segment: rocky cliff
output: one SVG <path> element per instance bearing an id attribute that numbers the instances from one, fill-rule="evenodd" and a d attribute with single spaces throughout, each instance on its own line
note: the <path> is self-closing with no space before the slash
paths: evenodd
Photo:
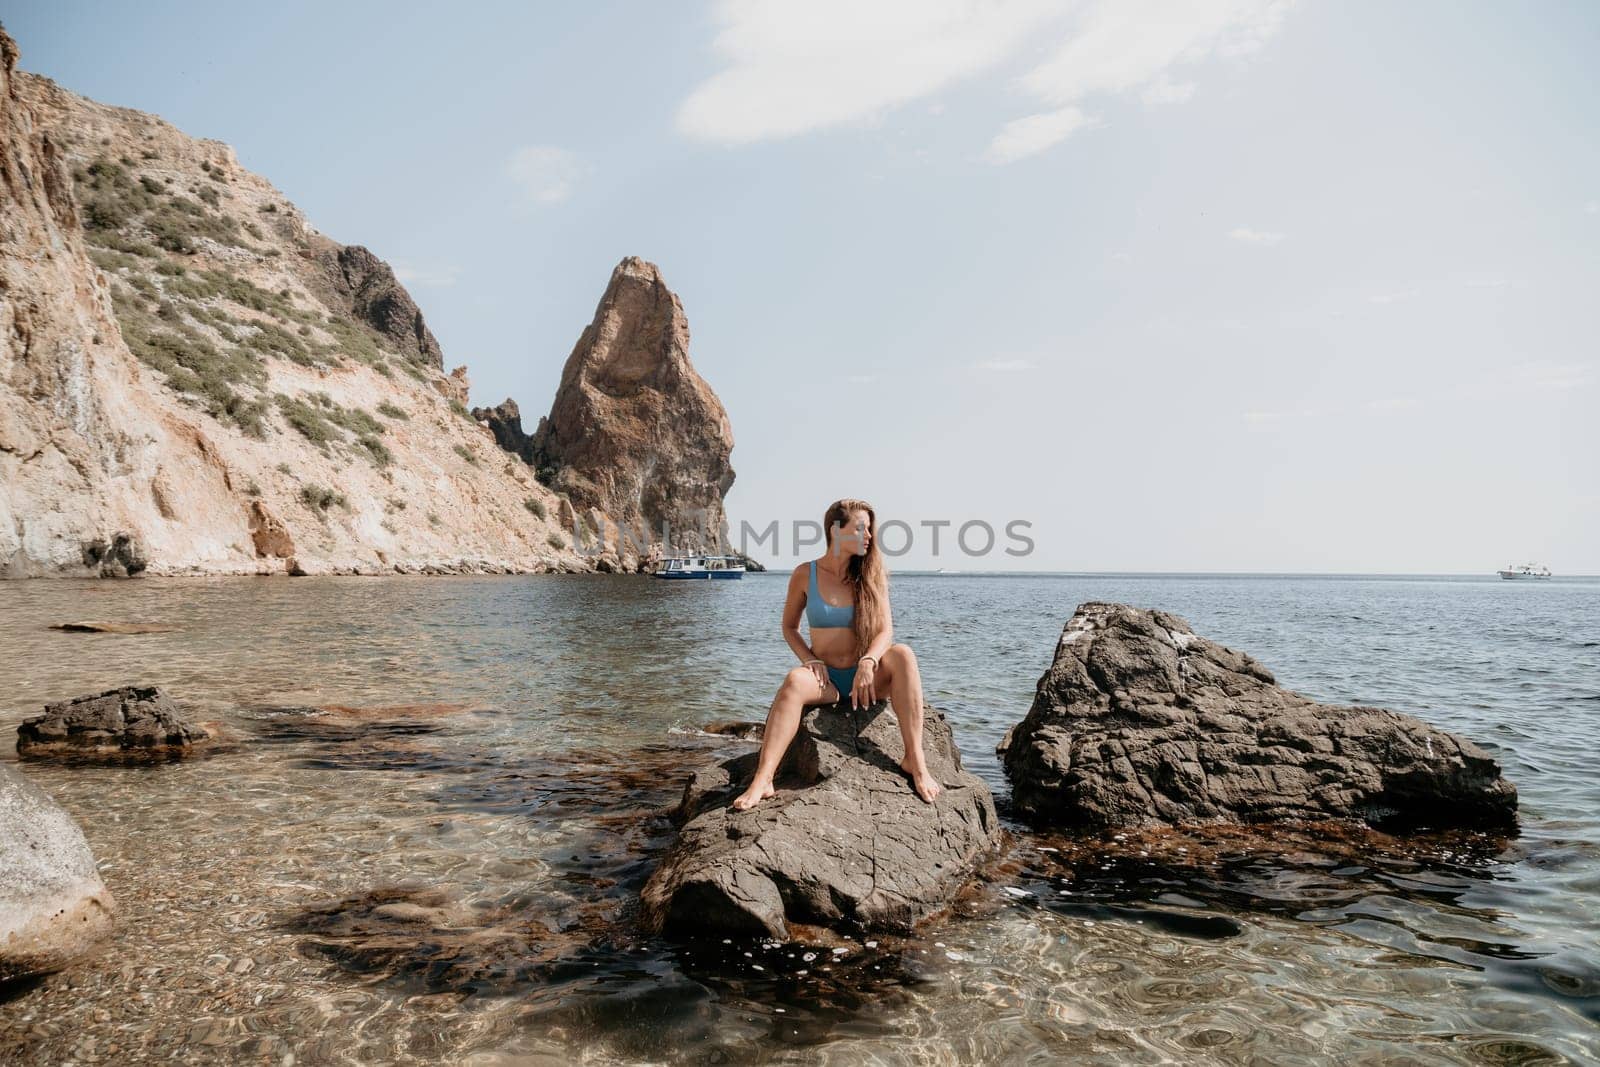
<path id="1" fill-rule="evenodd" d="M 633 569 L 649 561 L 648 544 L 665 542 L 680 551 L 726 551 L 724 496 L 735 478 L 729 459 L 734 442 L 728 416 L 714 392 L 690 363 L 688 322 L 678 297 L 667 287 L 657 265 L 629 256 L 616 267 L 590 325 L 583 332 L 568 359 L 551 409 L 530 436 L 522 430 L 520 412 L 513 402 L 475 413 L 490 425 L 501 445 L 537 468 L 540 480 L 571 500 L 575 510 L 613 545 L 624 568 Z"/>
<path id="2" fill-rule="evenodd" d="M 639 500 L 652 520 L 704 503 L 720 518 L 731 438 L 725 411 L 689 366 L 681 309 L 649 265 L 627 260 L 571 361 L 540 455 L 559 472 L 542 485 L 526 462 L 507 456 L 468 410 L 465 369 L 445 374 L 442 353 L 421 312 L 387 264 L 363 247 L 342 245 L 317 231 L 271 183 L 241 168 L 227 144 L 189 137 L 155 116 L 94 103 L 16 68 L 17 48 L 0 29 L 0 483 L 0 577 L 72 574 L 587 570 L 598 562 L 572 545 L 573 519 L 594 507 Z M 675 420 L 701 421 L 700 431 L 672 430 Z M 683 454 L 703 439 L 705 456 Z"/>

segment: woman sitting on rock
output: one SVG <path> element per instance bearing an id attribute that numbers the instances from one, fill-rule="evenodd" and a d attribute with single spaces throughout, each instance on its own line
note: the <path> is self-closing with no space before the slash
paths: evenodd
<path id="1" fill-rule="evenodd" d="M 927 768 L 922 745 L 923 696 L 916 658 L 907 644 L 894 643 L 886 573 L 876 541 L 876 513 L 866 501 L 844 498 L 831 504 L 823 517 L 828 543 L 824 557 L 796 567 L 790 577 L 782 619 L 782 635 L 803 663 L 788 672 L 769 710 L 757 767 L 749 788 L 732 803 L 742 811 L 775 794 L 773 780 L 780 761 L 796 733 L 804 706 L 842 702 L 847 692 L 852 708 L 867 708 L 886 693 L 899 723 L 905 754 L 901 764 L 922 800 L 932 802 L 942 790 Z M 798 628 L 803 609 L 809 624 L 811 643 L 808 647 Z"/>

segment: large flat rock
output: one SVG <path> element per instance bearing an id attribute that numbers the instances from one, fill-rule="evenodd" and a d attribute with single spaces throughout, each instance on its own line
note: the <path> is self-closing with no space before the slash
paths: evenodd
<path id="1" fill-rule="evenodd" d="M 947 906 L 978 862 L 999 845 L 1001 832 L 991 793 L 982 781 L 963 768 L 949 725 L 941 711 L 925 710 L 922 741 L 929 769 L 944 788 L 932 805 L 920 799 L 899 764 L 905 752 L 895 715 L 882 703 L 856 712 L 842 704 L 807 709 L 775 781 L 778 793 L 747 812 L 734 810 L 730 802 L 749 784 L 757 760 L 755 752 L 694 772 L 676 816 L 682 821 L 680 836 L 642 891 L 647 924 L 677 934 L 737 933 L 787 937 L 790 922 L 827 926 L 846 932 L 904 931 Z"/>
<path id="2" fill-rule="evenodd" d="M 1271 672 L 1250 656 L 1195 635 L 1187 622 L 1173 614 L 1091 601 L 1080 606 L 1064 628 L 1052 664 L 1039 681 L 1033 706 L 1000 745 L 1017 815 L 1039 824 L 1090 829 L 1226 822 L 1347 819 L 1385 828 L 1508 826 L 1515 823 L 1518 795 L 1493 758 L 1477 745 L 1407 715 L 1377 708 L 1324 705 L 1277 685 Z"/>

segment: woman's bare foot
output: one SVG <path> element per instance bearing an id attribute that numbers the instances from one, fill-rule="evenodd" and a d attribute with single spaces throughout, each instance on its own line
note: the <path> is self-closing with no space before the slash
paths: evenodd
<path id="1" fill-rule="evenodd" d="M 942 790 L 941 786 L 925 768 L 920 773 L 907 764 L 906 760 L 902 759 L 900 766 L 912 779 L 915 790 L 924 801 L 932 803 Z"/>
<path id="2" fill-rule="evenodd" d="M 747 790 L 733 801 L 732 805 L 735 810 L 747 810 L 759 804 L 763 799 L 775 795 L 775 788 L 769 783 L 753 783 Z"/>

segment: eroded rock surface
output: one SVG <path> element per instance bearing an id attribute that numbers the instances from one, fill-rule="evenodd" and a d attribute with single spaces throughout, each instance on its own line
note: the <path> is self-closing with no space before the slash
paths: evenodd
<path id="1" fill-rule="evenodd" d="M 843 705 L 807 708 L 775 782 L 778 793 L 749 811 L 734 811 L 730 801 L 749 784 L 757 756 L 755 751 L 696 772 L 687 784 L 677 817 L 683 821 L 679 837 L 642 892 L 647 926 L 682 934 L 729 932 L 785 937 L 789 922 L 828 926 L 845 931 L 904 931 L 947 906 L 978 862 L 999 846 L 1001 833 L 991 793 L 982 781 L 964 769 L 944 714 L 931 708 L 925 712 L 923 742 L 929 768 L 944 788 L 933 805 L 920 800 L 898 763 L 905 754 L 895 716 L 885 704 L 855 712 Z"/>
<path id="2" fill-rule="evenodd" d="M 78 825 L 64 809 L 16 769 L 0 762 L 0 982 L 59 971 L 100 945 L 112 932 L 114 905 L 98 873 L 96 861 Z"/>
<path id="3" fill-rule="evenodd" d="M 597 511 L 604 540 L 623 570 L 639 570 L 649 553 L 638 547 L 659 540 L 664 528 L 675 550 L 718 551 L 725 547 L 723 499 L 735 477 L 729 461 L 734 440 L 727 413 L 713 391 L 690 363 L 688 323 L 678 297 L 667 287 L 656 265 L 630 256 L 617 265 L 590 325 L 584 330 L 567 361 L 551 410 L 517 452 L 534 465 L 544 483 L 567 496 L 580 514 Z M 490 423 L 503 446 L 517 441 L 509 420 L 521 414 L 502 405 Z M 622 534 L 635 530 L 634 545 Z"/>
<path id="4" fill-rule="evenodd" d="M 21 758 L 76 757 L 179 754 L 212 736 L 204 727 L 185 721 L 159 688 L 125 687 L 46 706 L 44 714 L 26 720 L 18 726 L 17 751 Z"/>
<path id="5" fill-rule="evenodd" d="M 1088 829 L 1227 822 L 1256 823 L 1284 820 L 1350 819 L 1388 828 L 1504 826 L 1515 822 L 1517 792 L 1491 756 L 1473 743 L 1403 714 L 1377 708 L 1324 705 L 1278 686 L 1271 672 L 1250 656 L 1200 637 L 1178 616 L 1111 603 L 1083 603 L 1067 624 L 1029 712 L 1000 745 L 1017 814 L 1041 824 Z"/>

